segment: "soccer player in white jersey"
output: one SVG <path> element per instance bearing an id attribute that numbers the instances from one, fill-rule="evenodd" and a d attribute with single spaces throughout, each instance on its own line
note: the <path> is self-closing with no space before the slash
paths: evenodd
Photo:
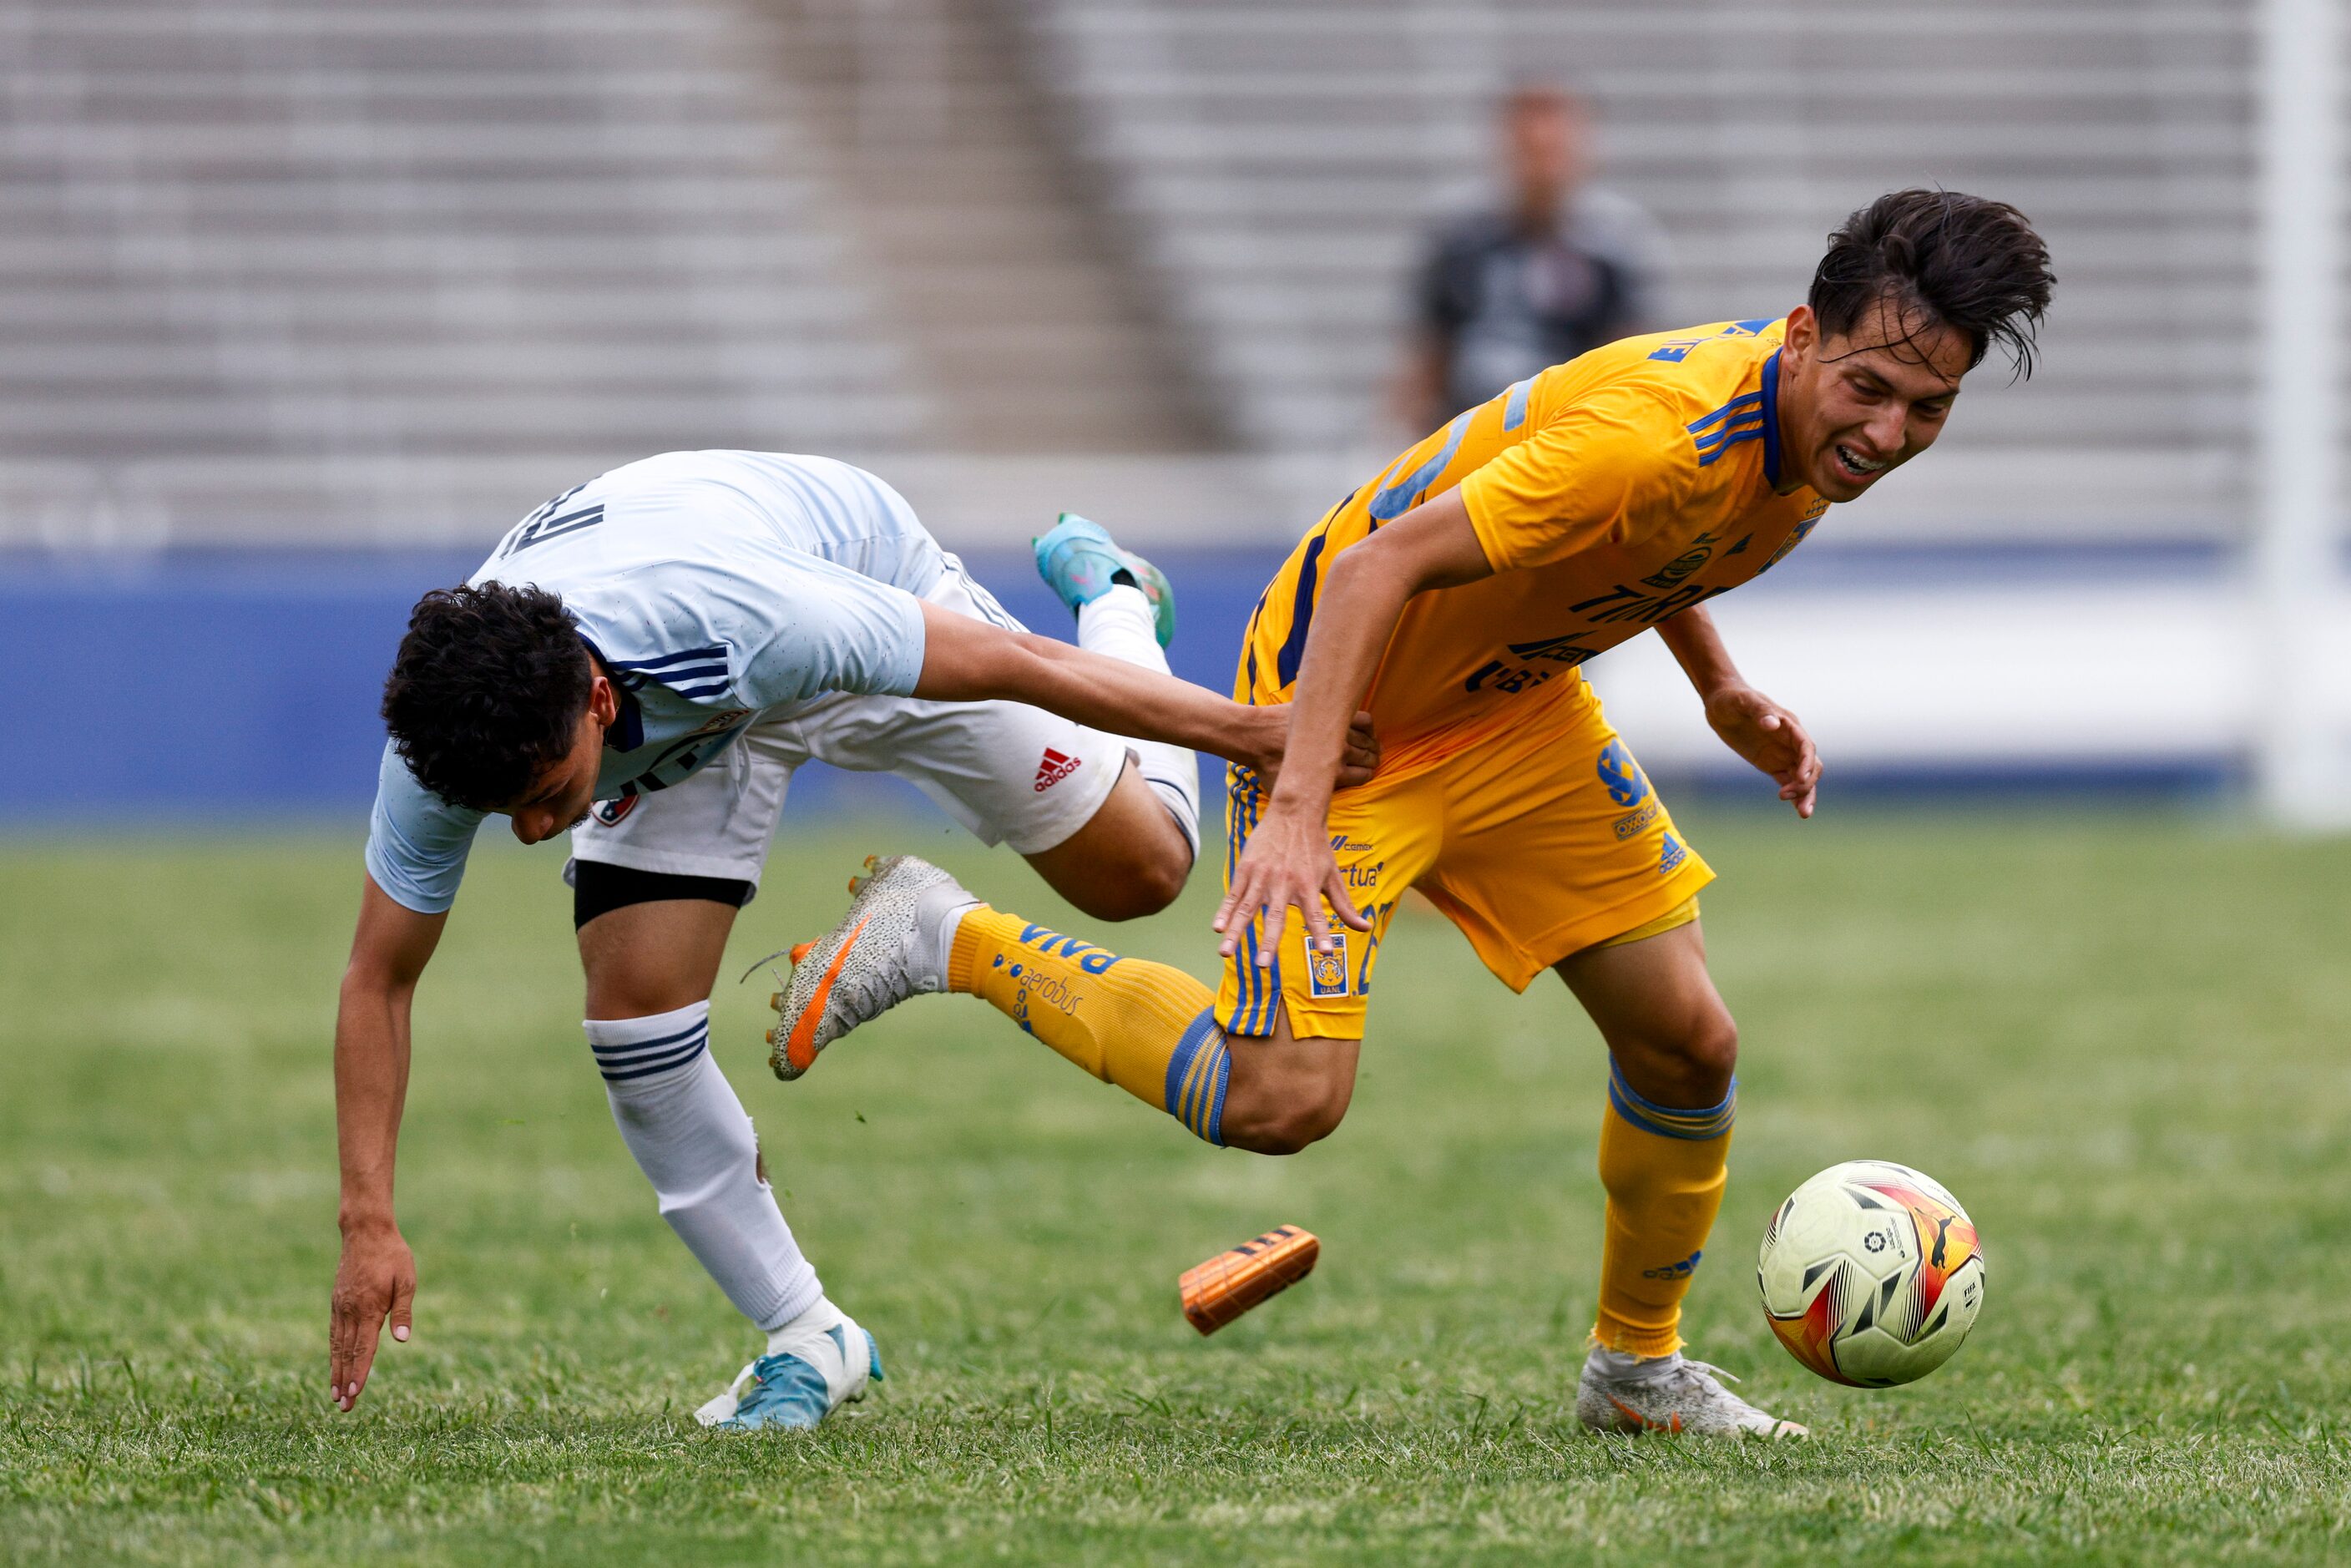
<path id="1" fill-rule="evenodd" d="M 749 1119 L 707 1049 L 708 998 L 735 915 L 753 897 L 792 768 L 806 759 L 907 778 L 986 842 L 1008 842 L 1071 902 L 1100 918 L 1130 918 L 1163 909 L 1181 889 L 1198 847 L 1196 747 L 1263 770 L 1279 766 L 1287 710 L 1245 707 L 1170 676 L 1161 647 L 1173 627 L 1172 598 L 1161 574 L 1083 518 L 1066 518 L 1036 544 L 1040 570 L 1078 616 L 1079 647 L 1029 634 L 925 531 L 904 499 L 875 476 L 831 459 L 744 452 L 688 452 L 631 463 L 548 502 L 514 528 L 468 583 L 420 601 L 386 687 L 387 746 L 367 850 L 361 912 L 339 1006 L 335 1058 L 344 1243 L 331 1304 L 330 1390 L 347 1410 L 365 1388 L 381 1327 L 408 1338 L 416 1272 L 391 1202 L 414 988 L 438 941 L 476 827 L 499 813 L 527 845 L 570 830 L 569 883 L 587 988 L 585 1032 L 623 1140 L 653 1186 L 661 1213 L 768 1345 L 702 1416 L 732 1428 L 812 1426 L 882 1373 L 872 1336 L 830 1302 L 778 1208 Z"/>

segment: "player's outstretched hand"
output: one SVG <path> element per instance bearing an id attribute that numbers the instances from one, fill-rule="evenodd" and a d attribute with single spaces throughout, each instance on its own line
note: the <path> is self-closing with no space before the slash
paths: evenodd
<path id="1" fill-rule="evenodd" d="M 393 1340 L 406 1342 L 412 1332 L 412 1304 L 417 1285 L 413 1254 L 395 1226 L 358 1228 L 346 1237 L 330 1303 L 330 1396 L 340 1410 L 353 1409 L 368 1380 L 380 1333 L 388 1318 Z"/>
<path id="2" fill-rule="evenodd" d="M 1353 906 L 1332 850 L 1324 820 L 1319 814 L 1311 819 L 1271 803 L 1249 836 L 1212 925 L 1221 935 L 1220 956 L 1232 956 L 1259 913 L 1265 916 L 1264 938 L 1256 959 L 1259 967 L 1271 967 L 1290 908 L 1301 911 L 1314 948 L 1323 950 L 1330 936 L 1325 903 L 1343 925 L 1359 931 L 1370 931 L 1372 924 Z"/>
<path id="3" fill-rule="evenodd" d="M 1808 819 L 1815 809 L 1817 787 L 1823 769 L 1817 748 L 1797 716 L 1750 686 L 1738 685 L 1719 689 L 1706 699 L 1707 720 L 1729 748 L 1779 783 L 1779 798 L 1791 803 L 1800 817 Z"/>

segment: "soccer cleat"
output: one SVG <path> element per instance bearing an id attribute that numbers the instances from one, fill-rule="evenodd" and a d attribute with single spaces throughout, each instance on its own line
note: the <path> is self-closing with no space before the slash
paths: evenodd
<path id="1" fill-rule="evenodd" d="M 787 1082 L 806 1073 L 827 1045 L 911 996 L 943 991 L 952 928 L 948 916 L 979 902 L 944 871 L 914 856 L 882 858 L 868 856 L 865 875 L 851 879 L 852 904 L 839 924 L 828 935 L 789 950 L 794 967 L 788 986 L 769 998 L 780 1018 L 769 1034 L 771 1069 Z"/>
<path id="2" fill-rule="evenodd" d="M 745 1367 L 729 1388 L 696 1411 L 696 1419 L 705 1427 L 731 1431 L 813 1428 L 842 1405 L 862 1399 L 870 1383 L 885 1379 L 877 1347 L 871 1334 L 844 1315 L 832 1325 L 763 1356 Z"/>
<path id="3" fill-rule="evenodd" d="M 1576 1409 L 1582 1423 L 1595 1432 L 1627 1434 L 1663 1432 L 1740 1437 L 1751 1435 L 1777 1438 L 1809 1437 L 1809 1428 L 1759 1410 L 1724 1387 L 1721 1379 L 1739 1380 L 1721 1369 L 1676 1354 L 1629 1376 L 1611 1376 L 1602 1369 L 1597 1351 L 1588 1359 L 1581 1377 Z"/>
<path id="4" fill-rule="evenodd" d="M 1073 613 L 1116 585 L 1121 571 L 1144 593 L 1153 608 L 1155 638 L 1163 649 L 1171 643 L 1176 627 L 1173 590 L 1163 573 L 1145 559 L 1119 548 L 1103 527 L 1076 514 L 1061 513 L 1054 528 L 1031 541 L 1039 574 Z"/>

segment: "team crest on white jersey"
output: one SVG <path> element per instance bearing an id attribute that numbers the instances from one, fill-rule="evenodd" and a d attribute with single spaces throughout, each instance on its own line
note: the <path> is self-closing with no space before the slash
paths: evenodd
<path id="1" fill-rule="evenodd" d="M 597 801 L 590 809 L 590 818 L 600 825 L 608 828 L 616 827 L 636 806 L 642 796 L 631 794 L 613 800 Z"/>

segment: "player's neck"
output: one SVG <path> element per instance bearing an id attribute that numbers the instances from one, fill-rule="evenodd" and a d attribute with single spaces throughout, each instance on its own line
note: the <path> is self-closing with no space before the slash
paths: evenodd
<path id="1" fill-rule="evenodd" d="M 1805 450 L 1798 442 L 1800 411 L 1803 402 L 1800 391 L 1793 394 L 1785 372 L 1783 358 L 1775 397 L 1778 429 L 1777 433 L 1780 471 L 1772 486 L 1774 495 L 1786 496 L 1804 487 L 1807 482 L 1803 464 L 1799 455 Z"/>

